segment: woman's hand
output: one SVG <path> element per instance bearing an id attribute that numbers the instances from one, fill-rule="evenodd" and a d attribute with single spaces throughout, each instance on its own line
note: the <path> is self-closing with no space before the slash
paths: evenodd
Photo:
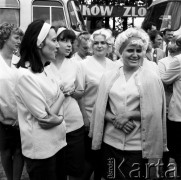
<path id="1" fill-rule="evenodd" d="M 46 107 L 47 116 L 45 118 L 41 119 L 39 117 L 39 121 L 38 122 L 41 128 L 45 129 L 49 129 L 56 126 L 60 125 L 63 121 L 64 118 L 63 115 L 58 116 L 54 114 L 47 108 Z"/>
<path id="2" fill-rule="evenodd" d="M 114 127 L 121 130 L 126 134 L 130 134 L 134 129 L 136 125 L 135 124 L 133 120 L 133 118 L 136 118 L 138 120 L 140 117 L 140 112 L 138 111 L 128 111 L 122 114 L 120 114 L 114 119 L 113 123 Z"/>
<path id="3" fill-rule="evenodd" d="M 136 126 L 134 122 L 131 120 L 130 120 L 122 127 L 122 131 L 126 134 L 129 134 L 133 131 Z"/>
<path id="4" fill-rule="evenodd" d="M 84 91 L 82 90 L 74 90 L 73 94 L 71 95 L 74 99 L 79 100 L 81 97 L 82 99 L 82 97 L 84 93 Z"/>
<path id="5" fill-rule="evenodd" d="M 121 113 L 123 114 L 119 114 L 118 117 L 117 115 L 113 121 L 113 124 L 115 128 L 122 129 L 123 126 L 128 122 L 130 118 L 128 113 Z"/>
<path id="6" fill-rule="evenodd" d="M 65 97 L 73 95 L 74 91 L 75 93 L 75 88 L 74 87 L 67 90 L 63 90 L 63 93 Z"/>

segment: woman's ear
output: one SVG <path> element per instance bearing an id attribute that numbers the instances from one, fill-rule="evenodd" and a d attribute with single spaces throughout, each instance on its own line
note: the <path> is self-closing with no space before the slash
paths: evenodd
<path id="1" fill-rule="evenodd" d="M 40 49 L 43 47 L 43 42 L 37 47 Z"/>

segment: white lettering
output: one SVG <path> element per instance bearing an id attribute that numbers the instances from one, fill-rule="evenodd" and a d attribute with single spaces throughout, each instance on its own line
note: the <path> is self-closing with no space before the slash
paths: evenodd
<path id="1" fill-rule="evenodd" d="M 82 15 L 84 16 L 88 15 L 89 17 L 91 14 L 90 10 L 86 5 L 82 5 Z"/>
<path id="2" fill-rule="evenodd" d="M 138 15 L 141 16 L 145 16 L 147 12 L 146 8 L 142 8 L 144 7 L 138 9 Z"/>
<path id="3" fill-rule="evenodd" d="M 113 9 L 113 5 L 112 7 L 108 6 L 105 7 L 105 8 L 102 6 L 100 6 L 101 15 L 104 16 L 105 16 L 107 12 L 107 16 L 111 16 Z"/>
<path id="4" fill-rule="evenodd" d="M 123 15 L 124 16 L 131 16 L 131 14 L 129 14 L 129 13 L 131 9 L 131 7 L 123 7 L 127 9 L 125 11 Z"/>
<path id="5" fill-rule="evenodd" d="M 136 17 L 137 16 L 138 16 L 135 11 L 135 7 L 132 7 L 132 16 Z"/>
<path id="6" fill-rule="evenodd" d="M 97 15 L 100 13 L 100 10 L 98 6 L 96 5 L 92 7 L 91 10 L 92 15 L 96 16 Z"/>

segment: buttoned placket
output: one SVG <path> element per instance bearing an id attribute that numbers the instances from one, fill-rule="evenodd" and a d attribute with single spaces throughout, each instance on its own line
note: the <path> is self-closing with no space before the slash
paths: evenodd
<path id="1" fill-rule="evenodd" d="M 142 96 L 143 92 L 142 94 L 140 86 L 141 86 L 141 85 L 138 79 L 138 73 L 135 77 L 135 81 L 138 88 L 138 89 L 140 96 L 140 106 L 141 120 L 141 139 L 142 149 L 143 159 L 144 157 L 145 152 L 146 154 L 145 150 L 146 136 L 146 128 L 144 127 L 145 125 L 144 120 L 145 122 L 144 112 L 144 108 L 142 104 Z M 140 69 L 141 71 L 141 68 Z"/>

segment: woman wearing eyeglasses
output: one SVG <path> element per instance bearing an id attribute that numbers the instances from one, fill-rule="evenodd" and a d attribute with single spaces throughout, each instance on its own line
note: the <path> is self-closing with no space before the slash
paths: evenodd
<path id="1" fill-rule="evenodd" d="M 101 30 L 96 30 L 91 36 L 90 38 L 91 42 L 91 46 L 93 55 L 91 56 L 87 56 L 85 60 L 80 62 L 81 70 L 81 76 L 83 84 L 84 90 L 84 94 L 81 100 L 80 104 L 87 133 L 89 132 L 90 119 L 91 117 L 93 107 L 96 100 L 97 92 L 99 83 L 102 76 L 105 72 L 115 67 L 115 63 L 106 57 L 109 48 L 108 43 L 108 42 L 112 37 L 111 32 L 105 29 L 99 29 Z M 86 146 L 86 150 L 87 170 L 86 175 L 87 175 L 85 179 L 88 179 L 94 169 L 96 169 L 96 164 L 98 167 L 98 163 L 94 161 L 94 160 L 98 158 L 91 150 L 91 140 L 86 134 L 86 141 L 85 139 Z M 98 171 L 94 171 L 94 178 L 96 178 L 100 175 L 97 174 Z"/>

